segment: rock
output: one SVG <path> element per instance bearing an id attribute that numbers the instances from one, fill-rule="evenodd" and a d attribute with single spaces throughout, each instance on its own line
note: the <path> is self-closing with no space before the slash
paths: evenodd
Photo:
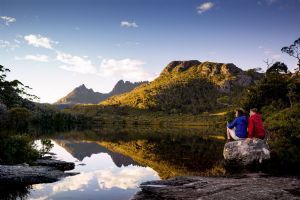
<path id="1" fill-rule="evenodd" d="M 227 178 L 225 177 L 180 177 L 167 180 L 152 181 L 143 183 L 140 185 L 141 189 L 131 200 L 158 200 L 162 199 L 183 200 L 192 200 L 197 199 L 201 200 L 212 199 L 242 199 L 246 200 L 259 199 L 288 199 L 286 200 L 300 199 L 299 193 L 300 187 L 300 178 L 284 177 L 269 177 L 259 174 L 249 174 L 238 177 Z"/>
<path id="2" fill-rule="evenodd" d="M 229 142 L 225 144 L 223 154 L 225 160 L 225 164 L 228 165 L 235 165 L 244 167 L 249 166 L 255 164 L 260 164 L 264 161 L 269 159 L 270 157 L 270 153 L 269 148 L 265 141 L 260 139 L 245 139 L 247 140 L 242 140 Z"/>
<path id="3" fill-rule="evenodd" d="M 19 165 L 21 166 L 28 166 L 30 165 L 26 163 L 22 163 L 22 164 Z"/>
<path id="4" fill-rule="evenodd" d="M 43 183 L 48 183 L 57 181 L 62 178 L 68 176 L 78 174 L 76 173 L 65 173 L 52 167 L 42 166 L 34 166 L 14 165 L 0 165 L 0 185 L 27 185 Z"/>
<path id="5" fill-rule="evenodd" d="M 37 165 L 44 166 L 52 167 L 58 170 L 64 171 L 73 170 L 75 168 L 75 164 L 72 162 L 68 162 L 56 160 L 50 159 L 38 159 L 36 162 Z"/>

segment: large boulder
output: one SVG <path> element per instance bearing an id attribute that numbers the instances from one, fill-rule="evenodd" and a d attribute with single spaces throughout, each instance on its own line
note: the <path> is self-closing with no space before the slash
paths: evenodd
<path id="1" fill-rule="evenodd" d="M 248 139 L 236 141 L 232 141 L 225 144 L 223 154 L 225 160 L 225 164 L 230 165 L 241 166 L 243 167 L 250 166 L 254 164 L 260 164 L 264 161 L 269 159 L 270 157 L 270 153 L 269 148 L 267 144 L 264 140 L 258 139 L 252 139 L 248 138 Z"/>

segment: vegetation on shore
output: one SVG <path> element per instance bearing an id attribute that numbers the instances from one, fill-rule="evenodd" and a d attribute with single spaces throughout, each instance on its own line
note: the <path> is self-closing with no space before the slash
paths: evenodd
<path id="1" fill-rule="evenodd" d="M 92 120 L 82 115 L 71 114 L 60 111 L 50 105 L 35 103 L 32 101 L 38 99 L 36 96 L 32 95 L 26 91 L 30 88 L 17 80 L 10 81 L 6 79 L 6 73 L 11 71 L 10 70 L 0 65 L 0 164 L 31 163 L 46 152 L 40 152 L 36 150 L 33 143 L 34 139 L 33 136 L 49 132 L 68 130 L 75 128 L 84 128 L 90 126 Z"/>

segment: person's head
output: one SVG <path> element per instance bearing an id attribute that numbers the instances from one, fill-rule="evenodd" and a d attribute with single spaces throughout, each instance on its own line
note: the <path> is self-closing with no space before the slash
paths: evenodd
<path id="1" fill-rule="evenodd" d="M 257 113 L 258 112 L 257 108 L 253 108 L 251 109 L 250 110 L 250 116 L 251 116 Z"/>
<path id="2" fill-rule="evenodd" d="M 245 112 L 241 109 L 239 108 L 235 110 L 235 116 L 238 117 L 242 116 L 244 113 Z"/>

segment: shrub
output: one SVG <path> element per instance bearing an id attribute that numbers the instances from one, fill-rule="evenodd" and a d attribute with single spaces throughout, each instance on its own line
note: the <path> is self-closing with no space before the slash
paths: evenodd
<path id="1" fill-rule="evenodd" d="M 9 119 L 9 128 L 12 129 L 16 130 L 19 133 L 23 133 L 28 131 L 28 127 L 30 119 L 31 114 L 30 111 L 25 108 L 17 107 L 15 108 L 11 108 L 8 113 Z"/>
<path id="2" fill-rule="evenodd" d="M 266 117 L 265 123 L 268 125 L 268 129 L 271 133 L 271 135 L 269 143 L 271 151 L 271 159 L 270 164 L 274 170 L 274 166 L 276 166 L 275 168 L 282 172 L 291 173 L 291 172 L 295 173 L 299 173 L 300 159 L 300 104 L 296 104 L 291 108 L 287 108 L 283 110 L 275 112 L 272 114 Z"/>
<path id="3" fill-rule="evenodd" d="M 11 135 L 13 136 L 9 136 L 1 137 L 0 142 L 0 163 L 3 164 L 13 164 L 24 163 L 24 162 L 28 163 L 32 163 L 39 157 L 39 153 L 34 147 L 33 139 L 30 136 L 26 135 Z"/>

